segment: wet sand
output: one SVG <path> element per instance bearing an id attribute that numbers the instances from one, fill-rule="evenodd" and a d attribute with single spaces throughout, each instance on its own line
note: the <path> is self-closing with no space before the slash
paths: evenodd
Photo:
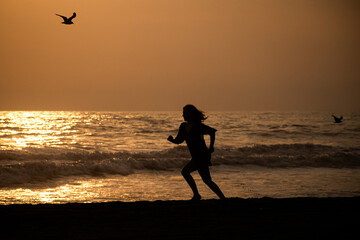
<path id="1" fill-rule="evenodd" d="M 89 204 L 71 204 L 53 205 L 49 204 L 37 205 L 0 205 L 0 214 L 4 223 L 1 224 L 1 239 L 331 239 L 360 239 L 360 234 L 358 218 L 360 211 L 360 197 L 353 198 L 301 198 L 279 199 L 266 198 L 256 199 L 246 199 L 232 198 L 225 202 L 217 200 L 203 200 L 198 202 L 182 201 L 128 202 L 93 203 Z"/>

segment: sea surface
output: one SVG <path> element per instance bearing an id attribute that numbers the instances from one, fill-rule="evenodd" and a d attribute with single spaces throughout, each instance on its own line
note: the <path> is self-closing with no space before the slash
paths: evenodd
<path id="1" fill-rule="evenodd" d="M 181 169 L 190 159 L 186 144 L 176 145 L 166 140 L 169 135 L 176 136 L 178 128 L 183 120 L 181 111 L 147 112 L 113 112 L 39 111 L 2 111 L 0 115 L 0 204 L 38 203 L 50 203 L 126 201 L 184 200 L 192 198 L 191 191 L 180 174 Z M 282 198 L 289 197 L 341 197 L 360 196 L 360 113 L 353 112 L 341 113 L 344 117 L 343 123 L 335 123 L 330 112 L 292 112 L 208 111 L 208 118 L 204 123 L 217 129 L 215 151 L 212 156 L 211 176 L 227 197 L 253 198 L 264 197 Z M 204 184 L 198 174 L 193 174 L 203 199 L 218 198 Z M 210 139 L 206 136 L 207 144 Z"/>

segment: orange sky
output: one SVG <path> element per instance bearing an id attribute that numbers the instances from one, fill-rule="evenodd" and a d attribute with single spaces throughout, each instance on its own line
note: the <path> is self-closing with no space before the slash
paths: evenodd
<path id="1" fill-rule="evenodd" d="M 324 110 L 329 111 L 360 110 L 360 1 L 351 0 L 215 0 L 26 0 L 0 0 L 0 110 L 178 110 L 188 103 L 192 103 L 206 110 Z M 75 10 L 78 16 L 74 20 L 74 25 L 61 25 L 62 19 L 54 13 L 70 16 Z"/>

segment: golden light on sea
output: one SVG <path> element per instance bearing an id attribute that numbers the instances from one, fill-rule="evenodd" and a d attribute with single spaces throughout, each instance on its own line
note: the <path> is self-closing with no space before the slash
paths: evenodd
<path id="1" fill-rule="evenodd" d="M 11 145 L 13 149 L 22 149 L 28 147 L 35 147 L 33 148 L 48 146 L 57 146 L 63 144 L 64 135 L 77 133 L 72 128 L 77 124 L 79 119 L 73 114 L 61 112 L 41 112 L 31 111 L 29 112 L 7 112 L 1 116 L 0 125 L 6 123 L 6 129 L 2 129 L 0 136 L 2 136 L 3 145 Z M 76 144 L 76 135 L 72 137 L 72 143 Z M 2 145 L 1 148 L 5 148 Z"/>

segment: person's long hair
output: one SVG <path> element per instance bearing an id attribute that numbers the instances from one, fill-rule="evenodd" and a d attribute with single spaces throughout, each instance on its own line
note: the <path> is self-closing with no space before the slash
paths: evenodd
<path id="1" fill-rule="evenodd" d="M 203 121 L 207 119 L 207 118 L 204 113 L 204 112 L 196 108 L 194 105 L 189 104 L 185 106 L 184 105 L 183 110 L 184 112 L 188 113 L 192 121 L 195 122 L 201 123 Z"/>

